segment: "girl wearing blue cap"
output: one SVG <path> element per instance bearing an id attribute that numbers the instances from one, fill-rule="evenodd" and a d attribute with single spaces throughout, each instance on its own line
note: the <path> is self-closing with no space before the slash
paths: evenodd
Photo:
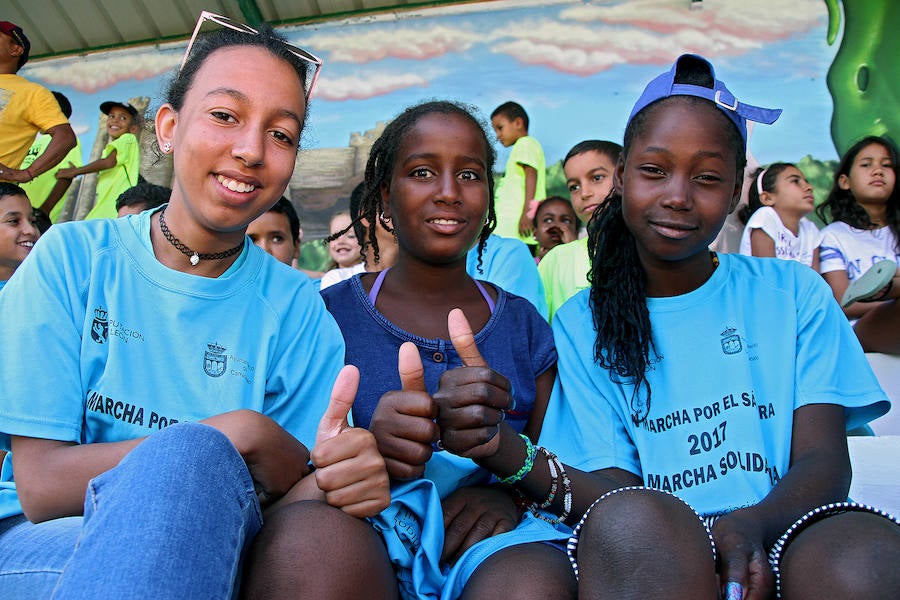
<path id="1" fill-rule="evenodd" d="M 568 547 L 581 598 L 768 598 L 773 596 L 823 598 L 884 597 L 900 590 L 900 527 L 873 508 L 846 502 L 851 476 L 845 431 L 885 413 L 890 406 L 829 289 L 814 271 L 796 263 L 716 254 L 708 248 L 739 199 L 745 161 L 747 119 L 771 124 L 781 112 L 745 105 L 730 93 L 704 58 L 687 54 L 648 85 L 628 120 L 622 155 L 615 170 L 616 191 L 590 222 L 591 286 L 558 310 L 552 324 L 559 357 L 559 374 L 536 448 L 502 426 L 481 425 L 492 441 L 476 445 L 477 418 L 450 424 L 439 416 L 443 445 L 457 452 L 478 453 L 480 463 L 500 476 L 512 478 L 523 496 L 577 526 Z"/>

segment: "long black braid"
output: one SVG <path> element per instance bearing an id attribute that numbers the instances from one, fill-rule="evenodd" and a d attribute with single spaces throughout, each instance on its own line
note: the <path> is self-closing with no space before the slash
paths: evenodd
<path id="1" fill-rule="evenodd" d="M 489 196 L 487 220 L 479 235 L 478 250 L 478 269 L 482 267 L 482 254 L 488 238 L 496 226 L 493 173 L 496 155 L 487 135 L 485 125 L 474 115 L 478 112 L 472 107 L 450 101 L 428 101 L 407 108 L 388 124 L 380 136 L 373 145 L 367 162 L 358 213 L 355 217 L 356 221 L 366 220 L 367 245 L 371 245 L 377 263 L 380 257 L 376 233 L 376 222 L 380 222 L 386 230 L 393 232 L 389 218 L 384 212 L 382 197 L 382 186 L 389 186 L 398 151 L 404 136 L 422 117 L 433 114 L 459 115 L 467 119 L 475 125 L 482 134 L 485 150 L 486 163 L 485 165 Z M 339 232 L 334 237 L 344 234 Z"/>
<path id="2" fill-rule="evenodd" d="M 597 209 L 588 224 L 588 247 L 591 264 L 589 276 L 590 287 L 590 304 L 596 336 L 594 346 L 594 359 L 599 366 L 609 371 L 611 377 L 618 383 L 628 383 L 634 386 L 630 402 L 632 423 L 639 425 L 647 419 L 650 407 L 651 390 L 646 373 L 649 366 L 660 358 L 654 347 L 649 311 L 647 307 L 646 275 L 639 258 L 634 237 L 624 221 L 622 191 L 614 188 L 606 202 Z M 625 163 L 634 139 L 644 131 L 651 116 L 658 110 L 674 100 L 708 105 L 710 101 L 690 96 L 676 96 L 655 102 L 638 113 L 627 125 L 620 162 Z M 735 149 L 737 179 L 741 180 L 746 162 L 746 151 L 743 139 L 735 125 L 722 113 L 719 125 L 729 137 L 730 145 Z M 711 87 L 712 79 L 705 83 L 701 73 L 700 82 L 681 80 L 677 81 Z"/>

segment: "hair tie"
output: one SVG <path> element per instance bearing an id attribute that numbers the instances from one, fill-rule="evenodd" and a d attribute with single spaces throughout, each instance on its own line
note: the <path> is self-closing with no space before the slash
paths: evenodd
<path id="1" fill-rule="evenodd" d="M 764 193 L 763 186 L 763 178 L 766 173 L 768 169 L 766 168 L 761 171 L 758 176 L 757 183 L 757 188 L 758 194 L 761 198 L 762 193 Z"/>

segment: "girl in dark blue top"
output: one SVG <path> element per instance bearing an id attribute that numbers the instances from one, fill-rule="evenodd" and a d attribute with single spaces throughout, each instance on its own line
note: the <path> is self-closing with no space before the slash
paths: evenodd
<path id="1" fill-rule="evenodd" d="M 440 440 L 440 420 L 471 409 L 470 403 L 490 404 L 491 430 L 472 430 L 472 436 L 495 436 L 500 419 L 507 420 L 516 432 L 536 441 L 555 376 L 556 354 L 549 326 L 528 301 L 470 277 L 466 271 L 466 254 L 476 244 L 482 249 L 495 224 L 492 183 L 494 153 L 482 126 L 466 108 L 447 102 L 429 102 L 409 108 L 393 121 L 374 145 L 368 162 L 360 217 L 369 224 L 370 251 L 379 252 L 374 226 L 379 221 L 396 235 L 399 251 L 395 265 L 387 271 L 359 275 L 321 292 L 344 334 L 347 347 L 345 361 L 360 368 L 361 381 L 353 411 L 354 422 L 373 431 L 393 479 L 392 506 L 380 527 L 390 550 L 397 535 L 410 542 L 392 552 L 403 595 L 454 598 L 464 591 L 480 598 L 500 593 L 518 597 L 514 589 L 495 590 L 498 579 L 470 575 L 487 559 L 502 561 L 525 546 L 537 548 L 531 558 L 538 564 L 556 561 L 564 567 L 564 554 L 554 547 L 526 542 L 566 539 L 568 532 L 539 521 L 523 528 L 513 496 L 506 487 L 492 484 L 491 474 L 469 457 L 444 452 Z M 450 339 L 447 315 L 459 308 L 475 330 L 475 342 L 492 369 L 461 359 Z M 558 589 L 557 583 L 526 563 L 514 561 L 523 589 Z M 474 370 L 491 379 L 496 398 L 481 397 L 488 386 L 469 383 Z M 415 516 L 404 513 L 401 520 L 416 532 L 398 532 L 395 523 L 399 503 Z"/>

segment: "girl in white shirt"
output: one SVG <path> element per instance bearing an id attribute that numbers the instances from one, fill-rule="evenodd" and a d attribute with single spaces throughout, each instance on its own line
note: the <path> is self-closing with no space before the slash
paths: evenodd
<path id="1" fill-rule="evenodd" d="M 747 256 L 775 257 L 799 262 L 818 270 L 821 235 L 816 225 L 805 217 L 814 209 L 813 189 L 801 171 L 793 164 L 779 162 L 757 172 L 749 192 L 749 203 L 739 212 L 739 217 L 746 225 L 741 239 L 740 253 Z"/>

